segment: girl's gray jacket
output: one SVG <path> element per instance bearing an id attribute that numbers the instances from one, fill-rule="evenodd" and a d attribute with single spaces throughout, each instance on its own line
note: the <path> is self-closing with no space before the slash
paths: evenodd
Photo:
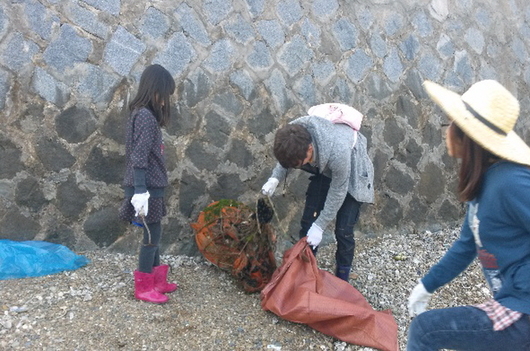
<path id="1" fill-rule="evenodd" d="M 343 203 L 347 192 L 359 202 L 373 203 L 374 199 L 373 181 L 374 175 L 373 165 L 367 153 L 367 140 L 361 133 L 357 132 L 357 140 L 352 148 L 355 138 L 355 131 L 345 124 L 335 124 L 325 118 L 314 116 L 304 116 L 296 119 L 290 123 L 303 125 L 312 137 L 314 165 L 319 168 L 320 173 L 332 179 L 323 210 L 315 222 L 320 228 L 325 229 L 329 223 L 333 220 Z M 278 163 L 272 173 L 272 177 L 284 181 L 288 171 Z"/>

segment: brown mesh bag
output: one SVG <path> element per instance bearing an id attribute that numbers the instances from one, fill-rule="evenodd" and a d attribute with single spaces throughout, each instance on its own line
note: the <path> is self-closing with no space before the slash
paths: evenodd
<path id="1" fill-rule="evenodd" d="M 397 325 L 390 311 L 375 311 L 358 290 L 346 282 L 323 270 L 318 269 L 316 261 L 304 237 L 290 249 L 285 252 L 282 265 L 274 273 L 271 281 L 261 292 L 261 305 L 264 310 L 268 310 L 285 319 L 294 322 L 303 323 L 325 334 L 349 343 L 371 347 L 386 351 L 399 351 L 397 336 Z"/>
<path id="2" fill-rule="evenodd" d="M 273 212 L 267 198 L 259 198 L 257 206 L 257 213 L 249 207 L 239 202 L 232 200 L 222 200 L 211 203 L 199 214 L 197 222 L 190 224 L 196 233 L 195 237 L 198 248 L 205 258 L 216 266 L 238 278 L 246 292 L 259 292 L 270 280 L 273 273 L 277 267 L 274 252 L 276 237 L 269 223 L 272 218 Z"/>

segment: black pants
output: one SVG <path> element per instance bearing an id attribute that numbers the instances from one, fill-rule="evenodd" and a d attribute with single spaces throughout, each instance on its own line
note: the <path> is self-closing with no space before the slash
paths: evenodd
<path id="1" fill-rule="evenodd" d="M 139 271 L 146 273 L 151 273 L 153 266 L 157 266 L 160 265 L 159 243 L 161 238 L 161 222 L 156 222 L 152 223 L 148 223 L 146 228 L 145 224 L 143 230 L 144 232 L 142 244 L 140 249 L 139 260 Z M 147 227 L 150 231 L 148 233 Z"/>
<path id="2" fill-rule="evenodd" d="M 337 250 L 335 256 L 337 266 L 351 266 L 353 261 L 355 247 L 354 230 L 354 226 L 358 220 L 360 209 L 362 203 L 358 202 L 348 193 L 336 216 L 335 231 L 335 236 L 337 243 Z M 328 177 L 318 174 L 310 177 L 310 183 L 307 190 L 305 206 L 301 222 L 300 238 L 306 236 L 309 229 L 313 223 L 318 217 L 324 206 L 331 181 Z M 314 250 L 315 255 L 317 250 Z"/>

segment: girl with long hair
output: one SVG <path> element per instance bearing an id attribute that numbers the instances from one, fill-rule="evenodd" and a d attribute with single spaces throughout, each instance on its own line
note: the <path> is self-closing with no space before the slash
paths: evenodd
<path id="1" fill-rule="evenodd" d="M 126 170 L 123 184 L 125 195 L 125 199 L 120 209 L 120 218 L 126 221 L 143 227 L 143 239 L 139 255 L 139 268 L 134 272 L 135 294 L 136 299 L 157 303 L 168 302 L 168 297 L 164 294 L 177 290 L 177 284 L 167 282 L 169 266 L 160 264 L 159 244 L 162 232 L 161 225 L 161 220 L 166 214 L 166 208 L 164 202 L 164 191 L 168 183 L 168 179 L 164 156 L 164 146 L 162 136 L 161 127 L 166 126 L 170 117 L 170 96 L 175 92 L 175 81 L 169 72 L 161 65 L 155 64 L 147 67 L 141 76 L 137 94 L 129 105 L 130 113 L 126 129 Z"/>

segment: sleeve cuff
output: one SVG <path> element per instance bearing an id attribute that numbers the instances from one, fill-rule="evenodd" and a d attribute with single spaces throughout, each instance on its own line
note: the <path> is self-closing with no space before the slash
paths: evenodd
<path id="1" fill-rule="evenodd" d="M 139 194 L 144 193 L 147 191 L 146 183 L 145 179 L 146 171 L 145 169 L 138 168 L 134 168 L 134 182 L 135 194 Z"/>

